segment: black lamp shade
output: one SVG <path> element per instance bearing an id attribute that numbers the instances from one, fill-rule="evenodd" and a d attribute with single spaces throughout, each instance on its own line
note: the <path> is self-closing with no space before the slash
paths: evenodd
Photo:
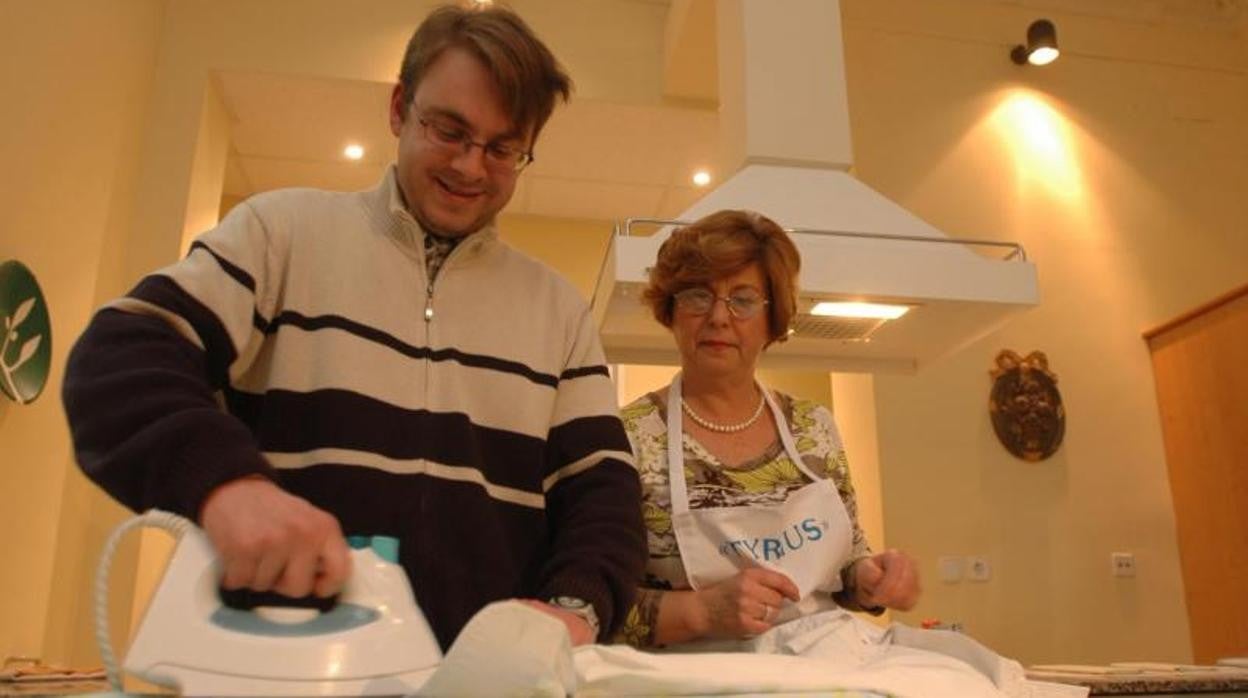
<path id="1" fill-rule="evenodd" d="M 1052 22 L 1046 19 L 1035 20 L 1027 29 L 1027 45 L 1016 45 L 1011 52 L 1011 59 L 1016 63 L 1021 65 L 1029 61 L 1036 52 L 1046 48 L 1045 53 L 1052 53 L 1052 57 L 1040 64 L 1049 62 L 1055 58 L 1058 51 L 1055 26 Z"/>

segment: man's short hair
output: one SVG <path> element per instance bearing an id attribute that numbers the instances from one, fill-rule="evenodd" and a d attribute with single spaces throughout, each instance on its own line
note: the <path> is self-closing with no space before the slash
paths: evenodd
<path id="1" fill-rule="evenodd" d="M 557 95 L 566 103 L 572 88 L 571 79 L 549 50 L 518 15 L 507 9 L 495 6 L 479 6 L 473 9 L 449 5 L 434 10 L 414 32 L 406 48 L 399 76 L 405 103 L 410 104 L 416 90 L 425 73 L 448 48 L 461 48 L 476 56 L 492 75 L 513 124 L 523 132 L 530 129 L 533 142 L 553 111 Z"/>

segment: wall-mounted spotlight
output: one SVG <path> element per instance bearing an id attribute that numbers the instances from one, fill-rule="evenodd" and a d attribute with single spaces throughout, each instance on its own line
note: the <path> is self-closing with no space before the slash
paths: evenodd
<path id="1" fill-rule="evenodd" d="M 1011 59 L 1017 64 L 1022 65 L 1026 63 L 1039 66 L 1049 64 L 1059 56 L 1054 23 L 1046 19 L 1035 20 L 1027 29 L 1027 45 L 1016 45 L 1010 53 Z"/>

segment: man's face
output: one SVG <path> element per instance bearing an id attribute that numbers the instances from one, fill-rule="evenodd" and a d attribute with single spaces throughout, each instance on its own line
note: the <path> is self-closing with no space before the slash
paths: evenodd
<path id="1" fill-rule="evenodd" d="M 460 131 L 476 143 L 503 145 L 525 150 L 529 147 L 529 135 L 512 123 L 490 75 L 477 58 L 462 49 L 449 48 L 439 56 L 416 87 L 410 103 L 397 85 L 391 97 L 390 120 L 392 132 L 398 137 L 397 178 L 410 212 L 425 229 L 446 236 L 464 236 L 475 232 L 492 221 L 513 195 L 518 174 L 512 167 L 493 162 L 482 147 L 446 146 L 433 136 L 435 127 L 444 133 Z"/>

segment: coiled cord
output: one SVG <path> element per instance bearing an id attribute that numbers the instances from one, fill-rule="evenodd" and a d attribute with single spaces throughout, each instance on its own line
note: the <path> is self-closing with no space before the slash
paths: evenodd
<path id="1" fill-rule="evenodd" d="M 97 567 L 94 586 L 96 639 L 109 683 L 116 692 L 122 693 L 121 676 L 112 647 L 108 618 L 109 576 L 113 557 L 122 537 L 132 529 L 142 527 L 160 528 L 172 533 L 175 539 L 180 539 L 184 533 L 194 527 L 194 523 L 178 515 L 160 510 L 153 509 L 126 521 L 113 530 L 105 544 Z"/>

